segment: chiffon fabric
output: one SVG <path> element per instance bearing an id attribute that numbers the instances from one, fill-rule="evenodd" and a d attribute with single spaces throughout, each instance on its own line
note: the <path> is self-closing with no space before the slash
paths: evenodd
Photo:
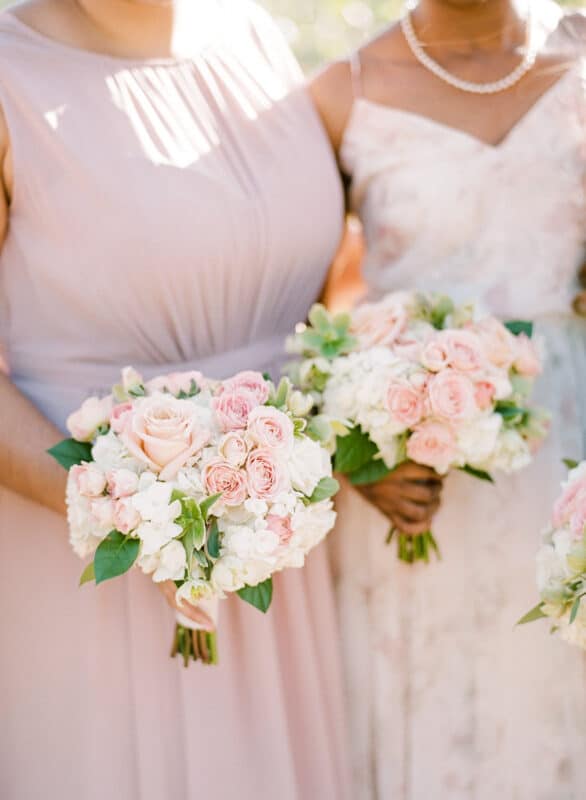
<path id="1" fill-rule="evenodd" d="M 0 259 L 0 336 L 15 384 L 63 431 L 66 417 L 89 393 L 107 390 L 123 365 L 133 364 L 147 376 L 194 367 L 216 378 L 244 369 L 278 371 L 284 337 L 317 297 L 341 235 L 342 199 L 335 164 L 294 62 L 280 35 L 259 9 L 245 1 L 191 3 L 199 43 L 189 58 L 133 61 L 77 50 L 37 33 L 8 12 L 0 16 L 0 98 L 12 141 L 15 183 L 9 234 Z M 7 491 L 0 490 L 0 601 L 2 612 L 0 794 L 5 800 L 192 799 L 338 800 L 346 796 L 345 728 L 331 580 L 324 548 L 312 553 L 305 570 L 290 571 L 276 580 L 274 605 L 266 617 L 236 598 L 222 603 L 219 634 L 220 667 L 183 666 L 168 656 L 174 618 L 155 586 L 138 572 L 99 587 L 76 588 L 82 565 L 69 550 L 65 520 Z"/>
<path id="2" fill-rule="evenodd" d="M 490 146 L 467 134 L 416 115 L 380 105 L 358 95 L 340 153 L 344 169 L 352 178 L 352 204 L 364 223 L 368 253 L 364 271 L 372 299 L 392 290 L 415 288 L 448 292 L 458 300 L 474 300 L 505 319 L 535 319 L 537 334 L 545 338 L 548 357 L 536 398 L 554 413 L 550 440 L 528 469 L 511 477 L 499 476 L 494 487 L 463 474 L 449 476 L 434 530 L 444 558 L 429 565 L 405 566 L 385 543 L 389 523 L 349 487 L 338 498 L 338 528 L 331 540 L 342 629 L 352 742 L 353 800 L 581 800 L 586 792 L 586 657 L 549 634 L 547 622 L 516 629 L 514 624 L 537 600 L 533 561 L 564 472 L 562 458 L 584 458 L 586 423 L 586 325 L 571 315 L 571 303 L 586 240 L 586 63 L 582 58 L 548 91 L 498 146 Z"/>

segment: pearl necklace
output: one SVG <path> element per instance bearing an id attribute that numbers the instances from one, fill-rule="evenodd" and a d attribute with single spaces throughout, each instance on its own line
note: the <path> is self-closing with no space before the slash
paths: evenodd
<path id="1" fill-rule="evenodd" d="M 440 79 L 455 88 L 465 92 L 479 94 L 495 94 L 510 88 L 521 80 L 530 70 L 534 66 L 538 52 L 534 42 L 531 8 L 530 3 L 527 22 L 527 36 L 525 53 L 522 61 L 511 73 L 499 80 L 487 83 L 478 83 L 466 81 L 453 75 L 444 68 L 428 55 L 416 34 L 413 25 L 411 13 L 413 5 L 409 4 L 405 13 L 401 19 L 401 28 L 408 45 L 414 56 L 421 65 Z"/>

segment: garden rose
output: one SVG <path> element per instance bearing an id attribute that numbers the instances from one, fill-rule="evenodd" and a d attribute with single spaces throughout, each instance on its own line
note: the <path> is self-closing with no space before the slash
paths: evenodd
<path id="1" fill-rule="evenodd" d="M 252 410 L 249 416 L 247 432 L 249 438 L 256 444 L 262 447 L 281 450 L 285 452 L 289 451 L 293 445 L 294 435 L 294 426 L 290 418 L 284 413 L 275 408 L 268 406 L 260 406 Z"/>
<path id="2" fill-rule="evenodd" d="M 151 393 L 157 391 L 166 391 L 174 395 L 176 395 L 182 392 L 187 393 L 191 391 L 193 382 L 200 390 L 206 387 L 206 382 L 202 374 L 198 371 L 188 371 L 186 372 L 176 372 L 154 378 L 148 382 L 147 388 Z"/>
<path id="3" fill-rule="evenodd" d="M 359 339 L 361 348 L 392 345 L 405 330 L 408 322 L 408 315 L 404 304 L 393 298 L 391 302 L 382 302 L 374 304 L 363 304 L 353 311 L 352 318 L 351 333 Z"/>
<path id="4" fill-rule="evenodd" d="M 534 342 L 525 334 L 521 333 L 516 339 L 516 347 L 515 360 L 513 366 L 517 373 L 523 376 L 532 378 L 538 376 L 542 370 L 542 365 L 540 357 Z"/>
<path id="5" fill-rule="evenodd" d="M 249 448 L 246 440 L 242 434 L 236 431 L 232 431 L 225 434 L 218 443 L 218 450 L 223 459 L 224 459 L 234 466 L 241 466 L 245 463 L 248 453 Z"/>
<path id="6" fill-rule="evenodd" d="M 476 404 L 480 410 L 486 410 L 492 407 L 496 394 L 496 390 L 495 385 L 487 381 L 478 381 L 475 386 L 475 400 Z"/>
<path id="7" fill-rule="evenodd" d="M 269 396 L 269 384 L 264 378 L 261 373 L 253 371 L 242 371 L 231 378 L 223 382 L 221 390 L 229 392 L 242 389 L 250 393 L 254 396 L 257 405 L 263 405 L 267 400 Z"/>
<path id="8" fill-rule="evenodd" d="M 267 526 L 269 530 L 278 536 L 280 544 L 284 546 L 288 544 L 293 534 L 291 518 L 274 515 L 268 515 L 266 518 Z"/>
<path id="9" fill-rule="evenodd" d="M 124 497 L 114 502 L 113 515 L 114 528 L 124 534 L 128 534 L 138 526 L 141 522 L 141 517 L 129 497 Z"/>
<path id="10" fill-rule="evenodd" d="M 131 402 L 126 402 L 115 405 L 112 410 L 110 417 L 110 427 L 115 433 L 120 434 L 124 429 L 124 428 L 128 414 L 132 413 L 133 406 Z"/>
<path id="11" fill-rule="evenodd" d="M 457 453 L 457 447 L 456 438 L 451 428 L 441 423 L 430 421 L 418 426 L 407 442 L 407 455 L 414 462 L 434 468 L 440 474 L 444 474 L 451 468 Z"/>
<path id="12" fill-rule="evenodd" d="M 449 330 L 442 334 L 443 343 L 446 349 L 449 365 L 455 369 L 461 371 L 476 371 L 481 368 L 483 360 L 482 344 L 479 337 L 471 331 L 461 330 Z"/>
<path id="13" fill-rule="evenodd" d="M 515 338 L 511 332 L 500 322 L 494 318 L 490 317 L 480 321 L 476 327 L 481 339 L 485 354 L 489 361 L 499 368 L 509 370 L 514 362 L 515 356 Z"/>
<path id="14" fill-rule="evenodd" d="M 133 471 L 126 469 L 120 469 L 118 470 L 113 470 L 109 473 L 107 478 L 108 484 L 108 490 L 111 496 L 116 499 L 129 496 L 133 494 L 137 491 L 139 483 L 138 476 Z"/>
<path id="15" fill-rule="evenodd" d="M 190 400 L 179 400 L 168 394 L 157 393 L 149 397 L 137 401 L 132 415 L 127 417 L 125 426 L 120 438 L 131 454 L 136 458 L 143 461 L 155 472 L 160 472 L 161 481 L 170 480 L 187 461 L 198 453 L 210 439 L 210 432 L 200 424 L 196 408 Z"/>
<path id="16" fill-rule="evenodd" d="M 429 389 L 429 398 L 433 414 L 447 421 L 458 421 L 471 418 L 478 410 L 475 400 L 475 387 L 471 380 L 466 376 L 448 368 L 435 375 L 430 382 Z"/>
<path id="17" fill-rule="evenodd" d="M 257 398 L 254 394 L 246 389 L 236 388 L 235 389 L 222 391 L 220 395 L 213 400 L 213 406 L 217 421 L 222 431 L 226 432 L 236 430 L 241 430 L 246 428 L 251 411 L 259 405 Z"/>
<path id="18" fill-rule="evenodd" d="M 246 465 L 249 491 L 252 497 L 263 500 L 272 500 L 288 488 L 288 482 L 287 475 L 283 466 L 275 452 L 267 448 L 259 448 L 252 451 L 248 458 Z"/>
<path id="19" fill-rule="evenodd" d="M 203 480 L 206 491 L 211 495 L 221 493 L 220 501 L 227 506 L 234 506 L 241 505 L 247 499 L 247 482 L 246 473 L 235 466 L 228 461 L 220 459 L 214 459 L 206 464 L 203 473 Z"/>
<path id="20" fill-rule="evenodd" d="M 90 441 L 101 426 L 109 424 L 113 403 L 113 399 L 111 395 L 101 399 L 97 397 L 91 397 L 84 401 L 81 407 L 67 418 L 66 425 L 73 438 L 83 442 Z"/>
<path id="21" fill-rule="evenodd" d="M 92 463 L 75 465 L 71 468 L 70 475 L 76 481 L 77 487 L 80 494 L 87 497 L 97 497 L 103 494 L 106 487 L 106 477 L 103 471 L 99 467 Z"/>
<path id="22" fill-rule="evenodd" d="M 91 516 L 99 527 L 106 530 L 110 530 L 114 528 L 114 504 L 111 498 L 107 497 L 99 497 L 91 501 L 90 508 Z"/>
<path id="23" fill-rule="evenodd" d="M 440 334 L 436 334 L 427 340 L 422 349 L 420 358 L 423 366 L 431 372 L 438 372 L 444 369 L 449 364 L 449 356 L 445 340 L 438 335 Z"/>
<path id="24" fill-rule="evenodd" d="M 402 425 L 406 429 L 413 427 L 421 420 L 424 410 L 423 395 L 407 381 L 392 381 L 387 389 L 385 401 L 387 409 L 395 421 Z"/>

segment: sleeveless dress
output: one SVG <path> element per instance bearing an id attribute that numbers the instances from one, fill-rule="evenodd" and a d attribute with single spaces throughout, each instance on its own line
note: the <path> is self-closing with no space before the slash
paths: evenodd
<path id="1" fill-rule="evenodd" d="M 218 378 L 245 368 L 278 372 L 284 338 L 318 295 L 342 232 L 343 204 L 335 163 L 292 56 L 265 14 L 247 1 L 204 3 L 204 17 L 191 21 L 198 32 L 205 21 L 208 38 L 189 59 L 133 61 L 77 50 L 39 35 L 8 13 L 0 15 L 0 98 L 13 144 L 15 189 L 8 237 L 0 259 L 0 303 L 3 341 L 14 382 L 61 430 L 67 414 L 91 392 L 108 388 L 122 365 L 134 364 L 148 375 L 194 367 Z M 305 570 L 291 570 L 276 581 L 274 606 L 266 617 L 236 598 L 222 604 L 219 629 L 220 667 L 184 666 L 168 657 L 174 616 L 155 587 L 138 572 L 88 591 L 77 588 L 81 564 L 69 550 L 65 523 L 59 516 L 5 490 L 0 490 L 0 603 L 2 611 L 0 794 L 4 800 L 176 799 L 251 800 L 338 800 L 346 794 L 342 684 L 331 579 L 324 548 L 313 553 Z"/>
<path id="2" fill-rule="evenodd" d="M 549 635 L 547 623 L 515 628 L 516 621 L 537 601 L 534 564 L 536 552 L 564 471 L 561 458 L 583 458 L 586 433 L 586 325 L 570 313 L 586 242 L 586 64 L 583 58 L 552 87 L 496 148 L 442 124 L 357 97 L 341 150 L 342 167 L 352 179 L 352 205 L 363 221 L 367 245 L 365 277 L 372 299 L 390 291 L 411 288 L 445 291 L 462 300 L 475 300 L 504 319 L 534 319 L 546 341 L 549 359 L 536 396 L 554 414 L 550 439 L 529 468 L 492 486 L 460 473 L 449 477 L 434 528 L 444 560 L 427 565 L 408 566 L 398 562 L 395 548 L 384 545 L 389 523 L 350 487 L 338 497 L 338 527 L 331 540 L 342 629 L 353 753 L 353 800 L 579 800 L 586 796 L 586 656 Z"/>

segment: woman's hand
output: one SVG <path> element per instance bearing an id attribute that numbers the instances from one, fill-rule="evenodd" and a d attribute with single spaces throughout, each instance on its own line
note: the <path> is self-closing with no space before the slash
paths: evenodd
<path id="1" fill-rule="evenodd" d="M 440 499 L 443 483 L 442 478 L 432 469 L 410 462 L 404 462 L 384 479 L 376 483 L 360 487 L 356 487 L 368 501 L 375 505 L 381 512 L 387 516 L 398 530 L 409 535 L 415 535 L 429 531 L 431 527 L 431 522 L 440 505 Z"/>
<path id="2" fill-rule="evenodd" d="M 164 596 L 170 607 L 175 611 L 179 612 L 207 631 L 212 632 L 216 629 L 211 617 L 201 609 L 185 601 L 177 602 L 176 595 L 177 588 L 173 580 L 169 580 L 156 584 Z"/>
<path id="3" fill-rule="evenodd" d="M 579 274 L 579 280 L 583 290 L 578 293 L 574 299 L 573 304 L 574 311 L 578 314 L 586 317 L 586 262 L 585 262 Z"/>

